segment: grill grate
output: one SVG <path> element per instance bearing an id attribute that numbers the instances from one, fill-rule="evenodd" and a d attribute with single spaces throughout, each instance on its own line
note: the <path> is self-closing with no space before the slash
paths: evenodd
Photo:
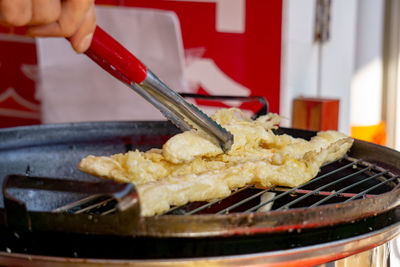
<path id="1" fill-rule="evenodd" d="M 387 170 L 362 160 L 349 157 L 344 157 L 343 159 L 333 162 L 322 167 L 320 172 L 317 177 L 305 184 L 294 188 L 279 187 L 274 187 L 261 189 L 253 186 L 247 186 L 235 191 L 228 197 L 208 202 L 194 202 L 183 206 L 173 207 L 164 214 L 173 215 L 214 214 L 225 214 L 239 212 L 255 212 L 261 210 L 283 210 L 302 207 L 314 207 L 326 204 L 339 203 L 343 203 L 362 198 L 371 198 L 390 191 L 399 183 L 399 177 Z M 55 211 L 73 213 L 93 213 L 105 215 L 115 212 L 114 202 L 110 199 L 92 196 L 56 209 Z"/>

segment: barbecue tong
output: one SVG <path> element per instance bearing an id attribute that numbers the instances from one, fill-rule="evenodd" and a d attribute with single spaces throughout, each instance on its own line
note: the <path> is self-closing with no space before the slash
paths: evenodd
<path id="1" fill-rule="evenodd" d="M 229 151 L 233 143 L 233 135 L 214 121 L 195 106 L 184 100 L 179 94 L 172 90 L 155 75 L 141 62 L 132 54 L 118 42 L 97 25 L 92 41 L 91 45 L 85 54 L 99 65 L 105 70 L 139 94 L 161 111 L 163 115 L 183 131 L 194 129 L 221 147 L 224 152 Z"/>

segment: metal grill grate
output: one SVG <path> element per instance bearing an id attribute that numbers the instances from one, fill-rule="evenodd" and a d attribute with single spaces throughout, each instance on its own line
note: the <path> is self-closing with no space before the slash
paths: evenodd
<path id="1" fill-rule="evenodd" d="M 371 198 L 390 191 L 399 183 L 399 177 L 388 170 L 362 160 L 346 157 L 338 161 L 333 162 L 322 167 L 320 172 L 317 177 L 305 184 L 294 188 L 276 187 L 262 189 L 252 186 L 248 186 L 235 191 L 228 197 L 208 202 L 195 202 L 179 207 L 172 207 L 169 211 L 163 214 L 176 215 L 209 214 L 225 214 L 239 212 L 251 212 L 271 210 L 283 210 L 304 207 L 314 207 L 326 204 L 339 203 L 343 203 L 362 198 Z M 109 214 L 115 211 L 114 204 L 112 199 L 99 198 L 92 196 L 59 208 L 55 211 L 60 211 L 72 213 L 83 213 Z"/>

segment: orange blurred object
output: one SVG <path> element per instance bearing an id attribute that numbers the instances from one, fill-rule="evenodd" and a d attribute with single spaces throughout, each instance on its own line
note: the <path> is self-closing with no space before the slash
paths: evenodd
<path id="1" fill-rule="evenodd" d="M 294 99 L 293 103 L 292 126 L 294 128 L 310 130 L 318 131 L 325 130 L 338 130 L 339 104 L 339 99 L 309 98 L 305 98 L 301 97 Z"/>
<path id="2" fill-rule="evenodd" d="M 381 145 L 386 145 L 386 125 L 384 121 L 381 121 L 380 123 L 376 125 L 360 126 L 352 126 L 351 129 L 351 136 L 354 138 L 374 143 Z"/>

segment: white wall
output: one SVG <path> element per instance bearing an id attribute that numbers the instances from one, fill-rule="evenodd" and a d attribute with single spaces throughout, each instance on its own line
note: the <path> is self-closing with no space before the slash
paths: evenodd
<path id="1" fill-rule="evenodd" d="M 317 82 L 316 78 L 318 53 L 316 47 L 313 43 L 313 33 L 315 5 L 315 0 L 283 0 L 283 7 L 284 11 L 283 18 L 282 51 L 282 70 L 280 104 L 280 114 L 282 118 L 281 125 L 291 127 L 292 104 L 293 98 L 302 95 L 311 95 L 315 96 L 317 92 Z"/>
<path id="2" fill-rule="evenodd" d="M 345 133 L 349 133 L 350 123 L 350 97 L 352 77 L 354 66 L 354 52 L 356 29 L 357 0 L 332 0 L 330 39 L 322 47 L 322 58 L 320 68 L 318 64 L 318 44 L 313 42 L 315 10 L 315 0 L 284 0 L 284 19 L 282 71 L 281 100 L 281 106 L 280 115 L 289 119 L 282 121 L 282 125 L 291 126 L 291 111 L 293 99 L 299 96 L 313 97 L 340 98 L 339 130 Z M 318 75 L 321 75 L 321 87 L 317 88 Z"/>
<path id="3" fill-rule="evenodd" d="M 351 94 L 351 117 L 350 121 L 351 125 L 359 126 L 366 125 L 377 125 L 381 120 L 382 96 L 382 68 L 383 34 L 384 12 L 384 1 L 378 0 L 363 0 L 358 2 L 357 19 L 357 27 L 355 49 L 355 55 L 354 70 Z"/>

